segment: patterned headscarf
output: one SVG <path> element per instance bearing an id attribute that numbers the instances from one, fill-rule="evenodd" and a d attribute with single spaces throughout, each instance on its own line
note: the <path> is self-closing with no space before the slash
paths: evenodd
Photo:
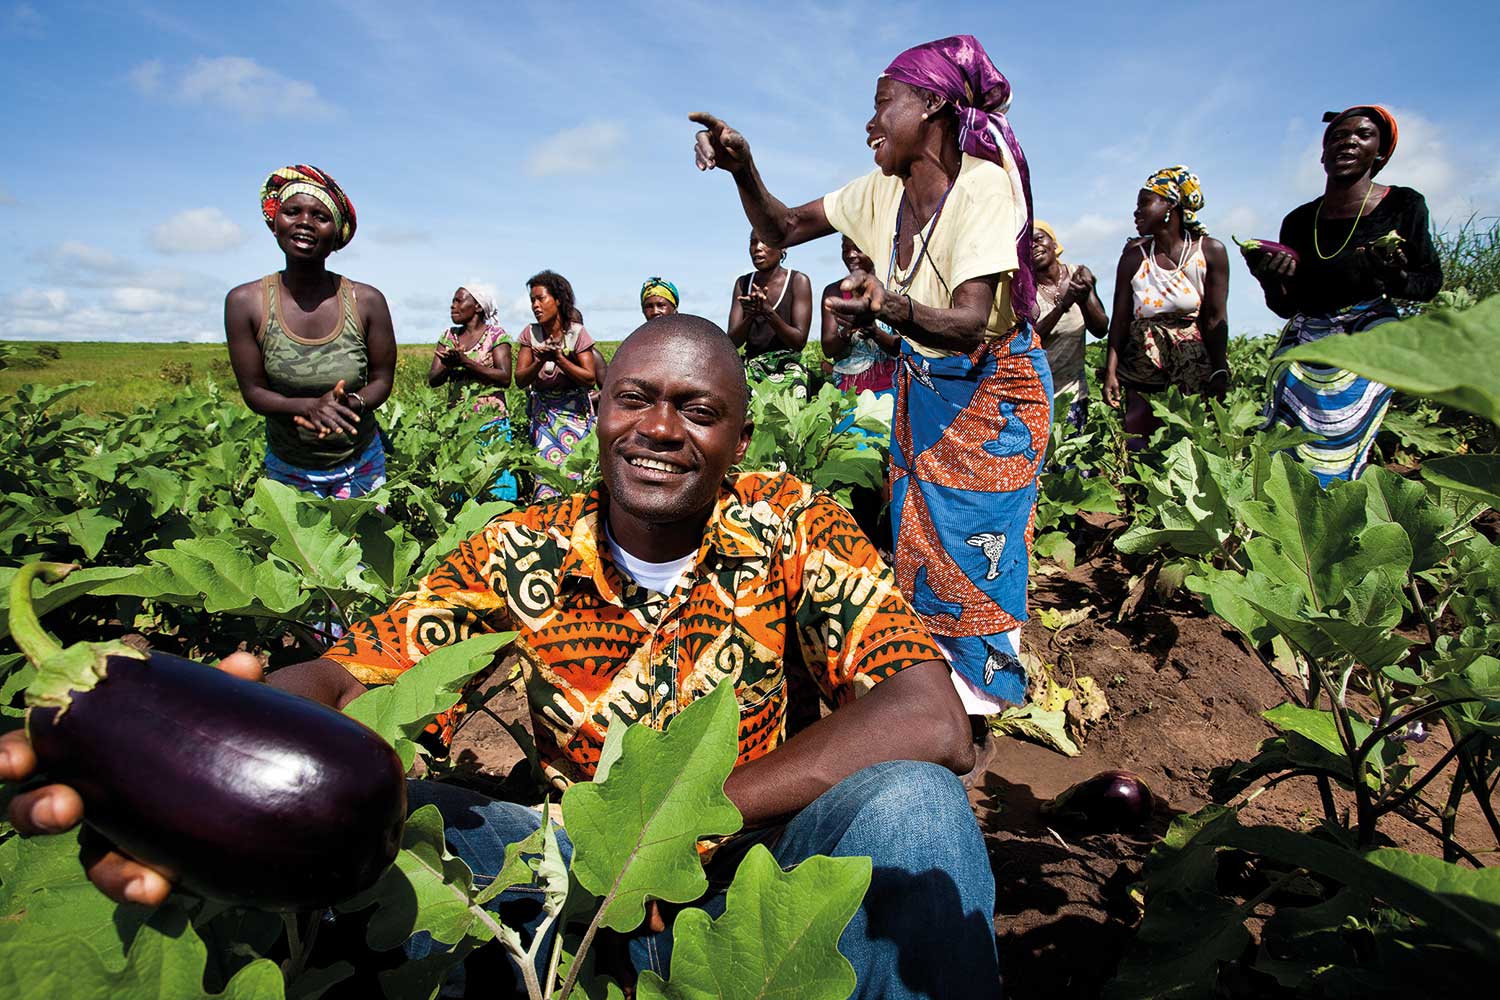
<path id="1" fill-rule="evenodd" d="M 1060 258 L 1064 252 L 1064 247 L 1060 242 L 1055 231 L 1051 225 L 1043 220 L 1038 219 L 1034 221 L 1033 228 L 1041 231 L 1047 234 L 1054 244 L 1056 256 Z"/>
<path id="2" fill-rule="evenodd" d="M 646 279 L 641 287 L 640 296 L 640 301 L 643 306 L 646 299 L 652 296 L 660 296 L 670 301 L 674 309 L 680 306 L 680 298 L 676 286 L 671 282 L 658 276 L 653 276 Z"/>
<path id="3" fill-rule="evenodd" d="M 1206 227 L 1196 218 L 1196 213 L 1204 207 L 1205 201 L 1197 175 L 1191 172 L 1186 166 L 1176 165 L 1159 170 L 1150 176 L 1142 186 L 1144 190 L 1151 191 L 1181 209 L 1184 227 L 1188 233 L 1199 237 L 1207 233 Z"/>
<path id="4" fill-rule="evenodd" d="M 995 66 L 981 44 L 971 35 L 958 35 L 918 45 L 900 54 L 886 69 L 883 76 L 936 94 L 955 105 L 960 125 L 959 144 L 963 152 L 999 164 L 1010 178 L 1016 205 L 1024 205 L 1024 217 L 1018 210 L 1015 226 L 1019 267 L 1010 287 L 1013 306 L 1018 317 L 1032 314 L 1035 298 L 1035 283 L 1031 268 L 1032 201 L 1026 157 L 1006 118 L 1013 93 L 1007 79 Z"/>
<path id="5" fill-rule="evenodd" d="M 317 168 L 306 164 L 297 164 L 277 169 L 269 175 L 262 187 L 260 195 L 262 213 L 268 227 L 274 232 L 274 220 L 283 201 L 297 194 L 309 195 L 325 206 L 333 216 L 337 235 L 334 250 L 340 250 L 353 239 L 357 223 L 355 209 L 348 197 L 333 178 Z"/>
<path id="6" fill-rule="evenodd" d="M 496 298 L 497 290 L 491 285 L 481 282 L 469 282 L 461 286 L 474 300 L 479 307 L 482 318 L 487 322 L 494 319 L 497 309 Z"/>
<path id="7" fill-rule="evenodd" d="M 1374 166 L 1371 172 L 1372 176 L 1385 166 L 1393 155 L 1397 145 L 1399 132 L 1395 118 L 1385 107 L 1377 105 L 1353 106 L 1341 112 L 1327 111 L 1323 116 L 1323 121 L 1328 123 L 1323 136 L 1325 146 L 1331 131 L 1337 123 L 1349 117 L 1362 116 L 1371 119 L 1376 126 L 1380 136 L 1379 154 L 1382 160 Z"/>

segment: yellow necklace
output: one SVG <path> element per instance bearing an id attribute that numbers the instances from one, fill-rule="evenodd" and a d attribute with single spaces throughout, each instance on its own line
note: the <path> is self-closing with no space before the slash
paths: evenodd
<path id="1" fill-rule="evenodd" d="M 1320 260 L 1330 260 L 1338 256 L 1348 246 L 1361 219 L 1373 186 L 1373 180 L 1367 187 L 1366 193 L 1349 232 L 1344 242 L 1333 254 L 1324 255 L 1319 246 L 1317 228 L 1322 205 L 1326 199 L 1320 201 L 1315 214 L 1315 221 L 1313 234 L 1315 252 Z"/>

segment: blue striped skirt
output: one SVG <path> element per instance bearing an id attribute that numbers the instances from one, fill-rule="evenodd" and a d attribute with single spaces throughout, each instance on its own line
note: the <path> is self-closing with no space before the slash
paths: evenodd
<path id="1" fill-rule="evenodd" d="M 1269 397 L 1265 414 L 1267 427 L 1277 423 L 1298 427 L 1318 436 L 1316 440 L 1297 445 L 1293 451 L 1325 487 L 1334 480 L 1356 479 L 1363 470 L 1394 391 L 1390 387 L 1340 368 L 1276 360 L 1291 348 L 1336 334 L 1353 334 L 1400 318 L 1389 299 L 1379 298 L 1362 302 L 1329 316 L 1298 314 L 1287 323 L 1273 356 L 1269 379 Z"/>

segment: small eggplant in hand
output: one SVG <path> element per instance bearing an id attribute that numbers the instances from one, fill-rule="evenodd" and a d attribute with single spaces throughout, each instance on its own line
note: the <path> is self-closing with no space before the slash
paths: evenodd
<path id="1" fill-rule="evenodd" d="M 36 574 L 55 581 L 74 567 L 35 563 L 18 569 L 11 587 L 11 634 L 39 671 L 27 689 L 27 727 L 41 774 L 74 787 L 83 799 L 85 821 L 125 853 L 160 870 L 191 891 L 216 900 L 274 910 L 320 909 L 365 889 L 389 866 L 398 851 L 406 810 L 404 773 L 395 751 L 374 732 L 344 714 L 305 698 L 163 652 L 143 653 L 122 643 L 79 643 L 64 649 L 42 630 L 31 606 L 31 581 Z"/>
<path id="2" fill-rule="evenodd" d="M 1102 832 L 1139 829 L 1152 819 L 1154 800 L 1149 789 L 1137 774 L 1123 770 L 1111 770 L 1102 772 L 1072 786 L 1040 807 L 1043 814 L 1090 831 Z"/>
<path id="3" fill-rule="evenodd" d="M 1267 240 L 1251 239 L 1242 242 L 1236 237 L 1231 237 L 1248 261 L 1253 255 L 1272 256 L 1278 254 L 1285 254 L 1289 256 L 1296 262 L 1299 258 L 1297 251 L 1289 246 L 1276 242 Z"/>

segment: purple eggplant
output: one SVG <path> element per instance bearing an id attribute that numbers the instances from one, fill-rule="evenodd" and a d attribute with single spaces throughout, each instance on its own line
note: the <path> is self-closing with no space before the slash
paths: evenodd
<path id="1" fill-rule="evenodd" d="M 1276 242 L 1267 240 L 1251 239 L 1242 242 L 1232 235 L 1233 240 L 1239 248 L 1244 256 L 1248 258 L 1253 254 L 1263 254 L 1267 255 L 1284 254 L 1289 256 L 1296 262 L 1299 258 L 1297 251 L 1289 246 Z"/>
<path id="2" fill-rule="evenodd" d="M 41 628 L 31 607 L 30 584 L 38 569 L 31 565 L 18 571 L 11 592 L 11 631 L 39 671 L 28 691 L 27 729 L 44 775 L 73 786 L 84 800 L 85 821 L 126 853 L 164 871 L 189 890 L 216 900 L 274 910 L 314 909 L 329 905 L 371 886 L 397 854 L 406 810 L 404 773 L 395 751 L 373 731 L 341 713 L 305 698 L 166 653 L 141 653 L 120 643 L 77 644 L 62 650 Z M 70 568 L 41 563 L 43 577 L 55 579 Z"/>
<path id="3" fill-rule="evenodd" d="M 1095 775 L 1070 787 L 1041 807 L 1041 813 L 1092 831 L 1111 831 L 1137 829 L 1149 822 L 1153 813 L 1154 799 L 1147 785 L 1133 772 L 1122 770 L 1110 770 Z"/>

